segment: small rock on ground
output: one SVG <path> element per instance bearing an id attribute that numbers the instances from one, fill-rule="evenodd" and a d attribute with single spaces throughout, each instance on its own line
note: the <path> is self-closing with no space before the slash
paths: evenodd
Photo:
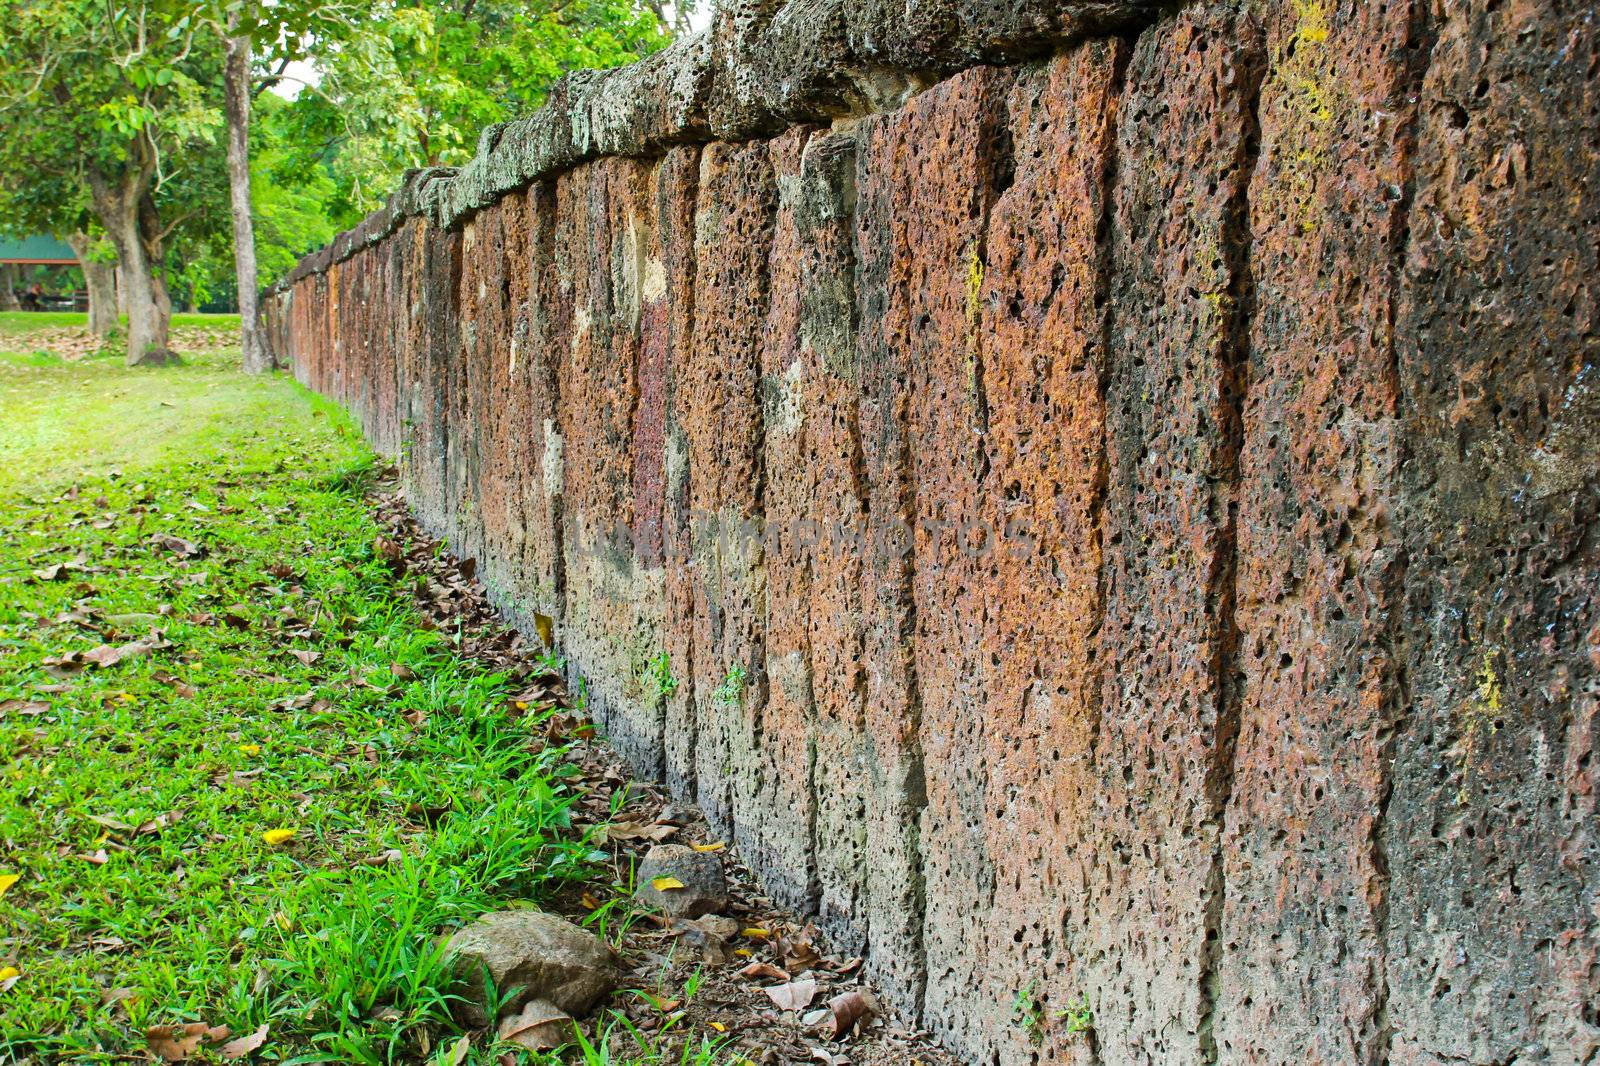
<path id="1" fill-rule="evenodd" d="M 520 990 L 501 1010 L 514 1012 L 530 1001 L 543 1000 L 573 1017 L 585 1014 L 616 987 L 620 976 L 614 953 L 600 938 L 559 917 L 534 910 L 514 910 L 491 913 L 457 932 L 447 944 L 447 953 L 465 983 L 467 1006 L 462 1009 L 472 1024 L 484 1024 L 490 1021 L 483 1009 L 485 998 L 485 970 L 501 996 L 513 989 Z"/>
<path id="2" fill-rule="evenodd" d="M 724 911 L 728 904 L 728 889 L 721 859 L 715 853 L 699 852 L 685 845 L 658 845 L 651 848 L 638 868 L 636 896 L 640 901 L 655 906 L 674 918 L 695 918 Z"/>

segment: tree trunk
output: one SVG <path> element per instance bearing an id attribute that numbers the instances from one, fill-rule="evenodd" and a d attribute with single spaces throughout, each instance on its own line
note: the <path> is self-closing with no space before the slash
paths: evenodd
<path id="1" fill-rule="evenodd" d="M 224 99 L 228 138 L 227 149 L 238 302 L 242 330 L 243 368 L 247 373 L 263 373 L 274 367 L 270 349 L 264 342 L 257 319 L 257 267 L 251 206 L 248 142 L 250 118 L 250 40 L 246 35 L 227 38 L 224 74 Z"/>
<path id="2" fill-rule="evenodd" d="M 67 242 L 77 256 L 84 276 L 88 295 L 88 323 L 91 334 L 102 341 L 108 338 L 118 325 L 117 299 L 115 282 L 116 266 L 111 263 L 92 260 L 89 253 L 93 243 L 87 234 L 79 232 L 68 235 Z"/>
<path id="3" fill-rule="evenodd" d="M 20 303 L 16 295 L 15 288 L 17 280 L 16 265 L 11 263 L 0 264 L 0 311 L 20 311 Z"/>
<path id="4" fill-rule="evenodd" d="M 140 151 L 141 144 L 135 143 L 135 157 L 129 160 L 123 173 L 114 179 L 94 169 L 88 175 L 95 212 L 117 251 L 125 288 L 129 323 L 127 364 L 131 366 L 164 364 L 173 358 L 169 349 L 170 301 L 159 271 L 162 240 L 158 217 L 148 194 L 154 174 L 153 151 Z"/>

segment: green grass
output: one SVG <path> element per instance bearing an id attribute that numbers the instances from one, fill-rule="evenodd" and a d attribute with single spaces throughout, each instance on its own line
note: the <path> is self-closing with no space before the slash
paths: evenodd
<path id="1" fill-rule="evenodd" d="M 0 898 L 0 1001 L 0 1061 L 97 1062 L 144 1055 L 146 1027 L 204 1020 L 242 1035 L 269 1026 L 258 1060 L 360 1063 L 445 1060 L 458 1040 L 453 985 L 438 954 L 442 936 L 488 910 L 541 901 L 588 870 L 590 847 L 568 824 L 573 792 L 562 752 L 529 744 L 529 722 L 509 714 L 507 681 L 456 658 L 373 550 L 378 531 L 360 494 L 373 460 L 346 417 L 285 378 L 244 379 L 232 353 L 213 353 L 177 369 L 131 370 L 103 358 L 67 364 L 26 356 L 0 356 L 0 438 L 0 874 L 19 878 Z M 46 660 L 152 634 L 171 644 L 107 668 L 53 676 Z M 603 1044 L 571 1049 L 560 1062 L 711 1063 L 711 1045 L 668 1058 L 643 1036 L 641 1058 L 613 1058 Z M 506 1049 L 477 1033 L 461 1062 L 494 1062 Z M 205 551 L 187 559 L 154 538 L 176 536 Z M 276 845 L 263 835 L 286 828 L 294 836 Z M 558 1062 L 516 1050 L 517 1062 Z"/>
<path id="2" fill-rule="evenodd" d="M 0 495 L 52 482 L 60 484 L 117 471 L 129 475 L 185 457 L 216 457 L 236 451 L 241 428 L 261 433 L 318 431 L 341 442 L 347 460 L 360 453 L 354 436 L 332 408 L 302 393 L 288 379 L 252 380 L 239 373 L 236 353 L 205 352 L 192 355 L 185 367 L 128 369 L 112 358 L 67 363 L 45 353 L 6 352 L 6 338 L 0 338 L 0 426 Z"/>
<path id="3" fill-rule="evenodd" d="M 47 328 L 87 328 L 87 314 L 83 312 L 9 312 L 0 312 L 0 337 L 12 337 Z M 224 329 L 238 329 L 240 321 L 238 314 L 180 314 L 172 315 L 173 330 L 199 327 Z M 126 315 L 122 319 L 125 326 Z"/>

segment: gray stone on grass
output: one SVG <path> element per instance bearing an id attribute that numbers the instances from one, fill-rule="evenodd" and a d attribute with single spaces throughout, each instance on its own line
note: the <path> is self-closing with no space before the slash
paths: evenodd
<path id="1" fill-rule="evenodd" d="M 598 937 L 557 916 L 533 910 L 513 910 L 487 914 L 455 934 L 447 944 L 446 953 L 465 985 L 467 1020 L 480 1025 L 490 1021 L 483 1011 L 486 977 L 492 981 L 499 996 L 516 989 L 516 995 L 501 1008 L 505 1012 L 515 1011 L 532 1000 L 544 1000 L 570 1015 L 583 1016 L 615 988 L 621 977 L 613 951 Z"/>

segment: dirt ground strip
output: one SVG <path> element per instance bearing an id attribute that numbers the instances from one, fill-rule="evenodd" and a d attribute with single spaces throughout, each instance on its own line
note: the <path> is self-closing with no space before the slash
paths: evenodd
<path id="1" fill-rule="evenodd" d="M 609 853 L 610 882 L 575 886 L 552 906 L 565 917 L 581 923 L 614 899 L 626 900 L 633 873 L 653 844 L 669 842 L 716 850 L 728 875 L 729 913 L 685 921 L 643 913 L 627 927 L 619 946 L 631 990 L 617 993 L 611 1005 L 674 1054 L 683 1042 L 697 1044 L 702 1037 L 728 1040 L 727 1061 L 759 1064 L 816 1063 L 832 1066 L 956 1066 L 959 1061 L 922 1033 L 903 1030 L 894 1019 L 874 1012 L 852 1019 L 864 1004 L 871 1012 L 878 1001 L 858 975 L 862 959 L 824 956 L 814 927 L 773 905 L 730 844 L 715 837 L 698 808 L 671 800 L 656 784 L 634 780 L 625 762 L 574 707 L 563 679 L 538 665 L 538 648 L 504 624 L 475 578 L 476 562 L 455 558 L 417 525 L 390 472 L 370 495 L 380 524 L 388 531 L 376 547 L 398 575 L 409 576 L 418 603 L 440 630 L 453 632 L 461 655 L 519 679 L 518 707 L 532 714 L 555 708 L 532 734 L 533 743 L 568 744 L 581 792 L 574 832 L 607 823 L 605 850 Z M 633 1039 L 618 1028 L 616 1053 L 634 1052 Z M 613 923 L 623 921 L 628 909 L 617 905 Z"/>
<path id="2" fill-rule="evenodd" d="M 103 344 L 85 327 L 63 327 L 48 327 L 32 330 L 18 337 L 13 346 L 32 352 L 47 352 L 68 361 L 75 361 L 95 355 Z M 238 345 L 237 329 L 179 326 L 172 329 L 172 345 L 176 351 L 211 351 Z"/>

